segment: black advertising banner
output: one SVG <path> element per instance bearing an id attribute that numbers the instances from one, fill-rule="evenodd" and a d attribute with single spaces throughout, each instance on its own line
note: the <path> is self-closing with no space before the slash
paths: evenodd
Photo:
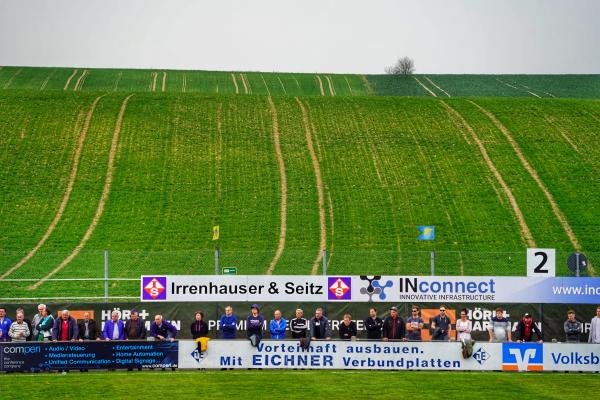
<path id="1" fill-rule="evenodd" d="M 160 314 L 178 329 L 177 339 L 192 339 L 190 328 L 196 311 L 201 311 L 209 327 L 209 337 L 219 338 L 218 321 L 227 305 L 232 306 L 237 319 L 238 338 L 245 338 L 245 322 L 250 310 L 251 303 L 239 302 L 181 302 L 143 303 L 57 303 L 48 305 L 56 318 L 61 310 L 68 309 L 73 317 L 80 320 L 85 312 L 89 312 L 91 318 L 96 320 L 102 329 L 105 320 L 110 319 L 112 311 L 117 311 L 123 321 L 129 320 L 131 311 L 135 309 L 145 321 L 148 329 L 156 314 Z M 496 307 L 502 307 L 514 330 L 519 319 L 527 312 L 531 314 L 543 333 L 545 341 L 557 340 L 561 342 L 565 340 L 563 325 L 569 309 L 576 311 L 576 318 L 583 323 L 582 341 L 587 341 L 591 318 L 595 316 L 596 305 L 542 304 L 445 303 L 453 325 L 462 308 L 466 308 L 468 317 L 473 323 L 472 337 L 477 341 L 488 340 L 487 330 L 490 318 L 494 315 Z M 399 313 L 405 320 L 410 313 L 411 303 L 354 303 L 342 301 L 338 303 L 293 302 L 279 303 L 260 303 L 260 312 L 266 319 L 265 332 L 275 310 L 280 310 L 284 318 L 289 319 L 294 317 L 296 308 L 304 309 L 304 318 L 313 318 L 316 307 L 322 307 L 325 315 L 330 319 L 334 336 L 338 338 L 338 326 L 347 312 L 357 324 L 359 338 L 366 338 L 363 321 L 369 316 L 369 307 L 376 307 L 381 318 L 388 316 L 390 306 L 397 306 Z M 424 340 L 430 340 L 428 327 L 430 320 L 439 313 L 440 303 L 424 303 L 417 303 L 425 321 Z M 27 318 L 32 319 L 37 310 L 37 304 L 6 304 L 7 316 L 13 319 L 16 308 L 23 307 Z"/>
<path id="2" fill-rule="evenodd" d="M 38 371 L 94 369 L 147 368 L 174 368 L 178 366 L 178 342 L 142 341 L 90 341 L 88 342 L 36 342 L 14 343 L 0 343 L 0 371 Z"/>

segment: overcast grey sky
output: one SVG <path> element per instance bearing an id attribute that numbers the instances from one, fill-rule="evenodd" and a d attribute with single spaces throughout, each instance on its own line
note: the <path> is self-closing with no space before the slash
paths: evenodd
<path id="1" fill-rule="evenodd" d="M 317 72 L 380 73 L 400 55 L 409 55 L 415 60 L 418 73 L 600 73 L 600 0 L 313 0 L 0 0 L 0 65 L 231 70 Z"/>

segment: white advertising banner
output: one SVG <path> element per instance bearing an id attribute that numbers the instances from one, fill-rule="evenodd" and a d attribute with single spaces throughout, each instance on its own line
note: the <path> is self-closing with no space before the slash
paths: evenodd
<path id="1" fill-rule="evenodd" d="M 503 277 L 437 276 L 278 276 L 244 275 L 227 276 L 211 275 L 187 276 L 170 275 L 166 276 L 141 276 L 140 295 L 142 301 L 165 302 L 189 301 L 294 302 L 424 302 L 543 303 L 597 304 L 600 294 L 600 278 L 559 278 Z"/>
<path id="2" fill-rule="evenodd" d="M 296 340 L 264 340 L 257 347 L 253 347 L 248 340 L 210 340 L 206 351 L 202 353 L 197 350 L 197 343 L 190 341 L 179 341 L 179 368 L 188 369 L 219 369 L 223 368 L 244 369 L 252 368 L 269 369 L 342 369 L 419 370 L 528 371 L 574 371 L 600 372 L 600 344 L 530 343 L 500 343 L 476 342 L 473 349 L 473 355 L 467 359 L 463 359 L 460 342 L 393 342 L 371 341 L 313 341 L 308 349 L 302 349 Z"/>
<path id="3" fill-rule="evenodd" d="M 237 368 L 286 369 L 372 369 L 395 370 L 403 369 L 436 370 L 500 370 L 502 366 L 501 359 L 501 344 L 483 342 L 475 344 L 473 356 L 467 359 L 462 358 L 461 344 L 454 342 L 392 342 L 370 341 L 312 341 L 308 349 L 302 349 L 297 340 L 263 340 L 257 347 L 253 347 L 248 340 L 210 340 L 207 351 L 201 354 L 197 351 L 197 343 L 190 341 L 180 341 L 179 368 L 204 369 Z"/>

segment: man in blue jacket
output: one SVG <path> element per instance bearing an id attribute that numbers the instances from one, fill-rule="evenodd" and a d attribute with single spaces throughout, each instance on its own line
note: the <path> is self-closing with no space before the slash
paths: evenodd
<path id="1" fill-rule="evenodd" d="M 155 338 L 157 340 L 165 341 L 169 341 L 173 342 L 177 334 L 177 328 L 173 325 L 167 321 L 163 319 L 162 315 L 158 314 L 155 317 L 154 322 L 151 323 L 150 330 L 150 336 Z"/>
<path id="2" fill-rule="evenodd" d="M 6 342 L 10 341 L 10 338 L 8 334 L 8 331 L 12 323 L 12 320 L 6 316 L 6 310 L 4 307 L 0 307 L 0 342 Z"/>
<path id="3" fill-rule="evenodd" d="M 119 312 L 113 311 L 111 315 L 111 319 L 106 321 L 104 325 L 103 332 L 103 338 L 108 341 L 113 340 L 125 340 L 124 325 L 123 321 L 119 319 Z"/>
<path id="4" fill-rule="evenodd" d="M 236 339 L 236 331 L 237 317 L 233 314 L 233 310 L 231 306 L 226 306 L 224 310 L 225 314 L 221 316 L 219 323 L 222 334 L 222 339 Z"/>
<path id="5" fill-rule="evenodd" d="M 269 328 L 272 339 L 279 339 L 277 340 L 285 339 L 285 334 L 287 326 L 287 321 L 283 318 L 280 310 L 276 310 L 274 313 L 274 318 L 270 322 Z"/>

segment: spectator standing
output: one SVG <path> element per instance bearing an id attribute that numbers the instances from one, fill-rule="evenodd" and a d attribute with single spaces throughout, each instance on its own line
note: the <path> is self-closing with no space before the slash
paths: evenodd
<path id="1" fill-rule="evenodd" d="M 190 327 L 190 331 L 194 340 L 203 337 L 208 337 L 209 330 L 208 325 L 204 320 L 204 315 L 202 311 L 196 311 L 194 315 L 194 320 Z"/>
<path id="2" fill-rule="evenodd" d="M 246 322 L 246 326 L 247 336 L 255 346 L 262 340 L 263 336 L 262 332 L 265 319 L 260 313 L 260 307 L 256 304 L 251 305 L 251 311 L 247 318 Z"/>
<path id="3" fill-rule="evenodd" d="M 377 310 L 374 306 L 369 309 L 369 317 L 365 320 L 364 324 L 367 331 L 367 339 L 377 340 L 381 340 L 382 334 L 383 320 L 377 316 Z"/>
<path id="4" fill-rule="evenodd" d="M 282 319 L 282 314 L 280 310 L 276 310 L 274 313 L 274 318 L 270 321 L 269 328 L 271 339 L 276 339 L 278 340 L 285 339 L 285 334 L 287 327 L 287 322 L 283 317 Z"/>
<path id="5" fill-rule="evenodd" d="M 111 318 L 105 322 L 102 334 L 104 340 L 125 340 L 124 323 L 120 318 L 120 313 L 117 311 L 113 311 L 111 314 Z"/>
<path id="6" fill-rule="evenodd" d="M 588 343 L 593 343 L 600 344 L 600 305 L 596 307 L 596 316 L 592 318 L 590 326 L 590 329 L 588 339 Z"/>
<path id="7" fill-rule="evenodd" d="M 566 336 L 566 341 L 572 343 L 576 343 L 580 342 L 580 335 L 582 332 L 582 324 L 576 319 L 575 310 L 569 310 L 567 314 L 567 319 L 564 324 L 564 329 Z"/>
<path id="8" fill-rule="evenodd" d="M 8 342 L 10 341 L 10 337 L 8 334 L 9 329 L 12 324 L 12 320 L 6 316 L 6 310 L 4 307 L 0 307 L 0 342 Z"/>
<path id="9" fill-rule="evenodd" d="M 100 330 L 97 325 L 96 321 L 94 319 L 90 319 L 90 313 L 86 311 L 83 315 L 84 319 L 78 322 L 79 339 L 80 341 L 87 340 L 100 340 Z"/>
<path id="10" fill-rule="evenodd" d="M 543 336 L 533 320 L 531 314 L 525 313 L 522 319 L 520 319 L 517 325 L 516 332 L 518 342 L 532 342 L 534 332 L 537 335 L 538 343 L 543 343 Z"/>
<path id="11" fill-rule="evenodd" d="M 345 314 L 342 322 L 339 326 L 339 333 L 340 339 L 345 340 L 350 340 L 354 337 L 355 339 L 357 335 L 357 326 L 355 322 L 351 318 L 351 314 Z"/>
<path id="12" fill-rule="evenodd" d="M 25 317 L 25 313 L 23 308 L 17 308 L 16 310 L 16 314 L 21 313 L 23 314 L 24 318 L 24 320 L 23 320 L 27 325 L 29 330 L 29 334 L 26 339 L 26 341 L 30 341 L 32 340 L 32 336 L 33 328 L 31 320 Z"/>
<path id="13" fill-rule="evenodd" d="M 441 305 L 439 309 L 440 313 L 432 319 L 432 323 L 431 327 L 433 332 L 432 337 L 432 341 L 447 341 L 450 339 L 451 329 L 451 322 L 450 318 L 446 313 L 446 305 Z"/>
<path id="14" fill-rule="evenodd" d="M 176 327 L 167 321 L 163 319 L 163 315 L 157 314 L 154 319 L 154 322 L 151 323 L 150 330 L 150 336 L 156 340 L 173 342 L 175 340 L 177 333 Z"/>
<path id="15" fill-rule="evenodd" d="M 52 339 L 54 342 L 59 341 L 75 341 L 79 338 L 79 334 L 77 322 L 70 314 L 68 310 L 64 309 L 66 310 L 61 311 L 61 317 L 56 319 L 52 331 Z"/>
<path id="16" fill-rule="evenodd" d="M 38 325 L 41 321 L 43 317 L 43 312 L 46 308 L 46 304 L 39 304 L 37 308 L 38 309 L 38 313 L 34 315 L 31 322 L 32 326 L 32 340 L 37 341 L 38 341 L 39 335 L 39 331 L 37 328 Z"/>
<path id="17" fill-rule="evenodd" d="M 467 317 L 467 310 L 463 308 L 460 312 L 460 318 L 456 322 L 456 337 L 457 341 L 464 341 L 471 340 L 472 322 Z"/>
<path id="18" fill-rule="evenodd" d="M 226 306 L 224 310 L 225 314 L 221 316 L 219 323 L 222 334 L 222 339 L 236 339 L 236 331 L 237 317 L 233 314 L 233 310 L 231 306 Z"/>
<path id="19" fill-rule="evenodd" d="M 411 315 L 407 319 L 406 327 L 407 335 L 407 339 L 411 341 L 422 341 L 422 329 L 424 325 L 424 320 L 420 315 L 420 311 L 418 306 L 411 306 Z"/>
<path id="20" fill-rule="evenodd" d="M 126 340 L 145 340 L 147 335 L 146 321 L 139 317 L 139 313 L 136 309 L 132 309 L 130 313 L 130 318 L 125 323 L 125 328 L 124 328 Z"/>
<path id="21" fill-rule="evenodd" d="M 52 328 L 54 324 L 54 319 L 51 312 L 48 308 L 44 306 L 42 313 L 41 319 L 36 326 L 36 329 L 38 333 L 33 339 L 37 341 L 50 341 L 52 338 Z"/>
<path id="22" fill-rule="evenodd" d="M 511 331 L 511 325 L 508 319 L 504 315 L 504 311 L 501 307 L 497 307 L 495 311 L 496 315 L 492 317 L 490 321 L 488 330 L 489 336 L 489 342 L 512 342 Z"/>
<path id="23" fill-rule="evenodd" d="M 25 323 L 24 319 L 24 315 L 21 311 L 16 314 L 16 320 L 11 325 L 9 329 L 8 334 L 12 340 L 12 342 L 25 342 L 30 335 L 31 334 L 29 326 Z"/>
<path id="24" fill-rule="evenodd" d="M 308 329 L 308 321 L 303 316 L 303 309 L 297 309 L 295 313 L 295 318 L 290 320 L 290 329 L 292 338 L 298 339 L 306 337 Z"/>
<path id="25" fill-rule="evenodd" d="M 310 332 L 310 336 L 311 340 L 331 340 L 331 328 L 328 320 L 323 314 L 322 308 L 317 308 L 315 311 L 315 317 L 311 318 L 309 326 Z"/>
<path id="26" fill-rule="evenodd" d="M 396 340 L 401 340 L 405 339 L 405 324 L 402 318 L 398 314 L 397 307 L 394 306 L 390 308 L 390 315 L 384 320 L 382 330 L 383 341 Z"/>

